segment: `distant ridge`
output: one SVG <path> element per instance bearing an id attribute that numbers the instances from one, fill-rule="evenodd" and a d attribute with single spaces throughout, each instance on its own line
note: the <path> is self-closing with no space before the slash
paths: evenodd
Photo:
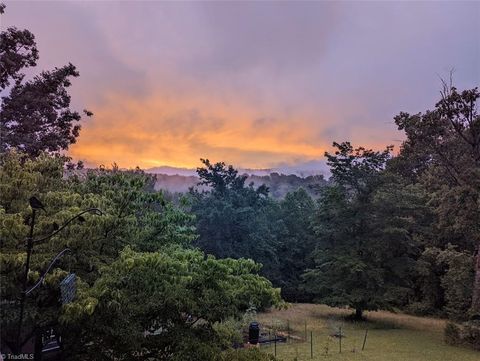
<path id="1" fill-rule="evenodd" d="M 159 167 L 155 167 L 144 170 L 148 173 L 155 174 L 177 175 L 188 176 L 196 176 L 196 168 L 184 168 L 168 166 L 161 166 Z M 239 174 L 260 175 L 268 175 L 276 171 L 270 169 L 258 169 L 238 168 Z"/>
<path id="2" fill-rule="evenodd" d="M 190 168 L 184 168 L 168 166 L 158 166 L 160 167 L 156 167 L 145 169 L 145 172 L 153 174 L 177 175 L 186 176 L 194 176 L 198 173 L 196 173 L 196 169 Z"/>
<path id="3" fill-rule="evenodd" d="M 240 174 L 245 174 L 257 176 L 267 176 L 273 173 L 277 173 L 281 175 L 295 175 L 299 177 L 304 178 L 311 176 L 323 175 L 327 179 L 329 175 L 329 171 L 325 161 L 310 161 L 294 165 L 287 165 L 287 164 L 272 168 L 257 169 L 247 168 L 236 168 Z M 188 176 L 196 176 L 196 168 L 187 168 L 167 166 L 161 166 L 157 167 L 153 167 L 145 170 L 146 173 L 156 174 Z"/>

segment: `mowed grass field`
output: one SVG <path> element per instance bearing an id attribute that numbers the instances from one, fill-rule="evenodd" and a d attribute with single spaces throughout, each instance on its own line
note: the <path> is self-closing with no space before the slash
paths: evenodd
<path id="1" fill-rule="evenodd" d="M 444 343 L 443 334 L 445 324 L 444 320 L 384 312 L 366 312 L 367 322 L 357 322 L 345 321 L 344 317 L 352 311 L 328 307 L 324 305 L 302 304 L 292 304 L 290 308 L 283 310 L 274 310 L 259 314 L 257 318 L 264 330 L 271 328 L 273 334 L 275 330 L 282 334 L 286 334 L 289 328 L 291 337 L 287 343 L 277 343 L 276 350 L 277 358 L 284 361 L 299 360 L 312 360 L 311 356 L 310 335 L 313 334 L 313 360 L 324 360 L 407 361 L 480 361 L 480 353 L 466 348 L 450 346 Z M 337 333 L 342 326 L 342 353 L 339 353 L 339 338 L 331 335 Z M 274 354 L 274 344 L 261 346 L 261 351 Z M 365 332 L 368 327 L 368 332 L 365 349 L 361 351 Z M 307 339 L 305 342 L 305 322 L 307 326 Z"/>

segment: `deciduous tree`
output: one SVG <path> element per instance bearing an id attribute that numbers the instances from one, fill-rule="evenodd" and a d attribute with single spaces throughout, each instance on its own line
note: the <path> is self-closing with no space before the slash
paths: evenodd
<path id="1" fill-rule="evenodd" d="M 71 78 L 78 77 L 79 73 L 74 65 L 70 64 L 48 71 L 44 71 L 30 80 L 26 80 L 22 70 L 36 65 L 38 54 L 34 35 L 27 30 L 22 30 L 12 27 L 0 32 L 0 86 L 3 91 L 11 86 L 7 95 L 3 96 L 0 111 L 0 151 L 4 152 L 9 149 L 16 148 L 33 157 L 38 156 L 42 151 L 57 152 L 68 149 L 69 145 L 75 142 L 80 130 L 79 122 L 81 118 L 80 113 L 71 109 L 71 98 L 67 90 L 71 85 Z M 91 116 L 92 112 L 84 110 L 86 116 Z"/>

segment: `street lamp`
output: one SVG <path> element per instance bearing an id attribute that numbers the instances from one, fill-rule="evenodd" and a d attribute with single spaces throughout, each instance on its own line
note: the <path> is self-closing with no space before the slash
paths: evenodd
<path id="1" fill-rule="evenodd" d="M 25 271 L 23 279 L 18 326 L 16 342 L 17 350 L 20 351 L 21 347 L 20 339 L 24 313 L 26 296 L 39 286 L 56 261 L 66 253 L 71 250 L 67 248 L 58 253 L 52 260 L 43 274 L 35 285 L 28 289 L 27 288 L 28 275 L 31 256 L 34 244 L 38 244 L 46 241 L 60 232 L 76 219 L 84 221 L 83 214 L 89 213 L 97 215 L 103 215 L 102 211 L 96 208 L 89 208 L 75 215 L 65 222 L 62 226 L 58 227 L 51 233 L 39 239 L 35 240 L 33 238 L 36 214 L 37 210 L 41 210 L 45 211 L 43 204 L 35 197 L 30 197 L 29 202 L 32 209 L 32 215 L 29 234 L 26 244 L 27 248 L 27 255 Z"/>

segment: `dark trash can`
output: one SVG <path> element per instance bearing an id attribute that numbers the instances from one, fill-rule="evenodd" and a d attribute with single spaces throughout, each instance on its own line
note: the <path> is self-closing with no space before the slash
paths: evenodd
<path id="1" fill-rule="evenodd" d="M 251 322 L 249 326 L 249 336 L 248 340 L 250 344 L 254 344 L 254 345 L 258 344 L 259 340 L 260 331 L 259 324 L 256 322 Z"/>

